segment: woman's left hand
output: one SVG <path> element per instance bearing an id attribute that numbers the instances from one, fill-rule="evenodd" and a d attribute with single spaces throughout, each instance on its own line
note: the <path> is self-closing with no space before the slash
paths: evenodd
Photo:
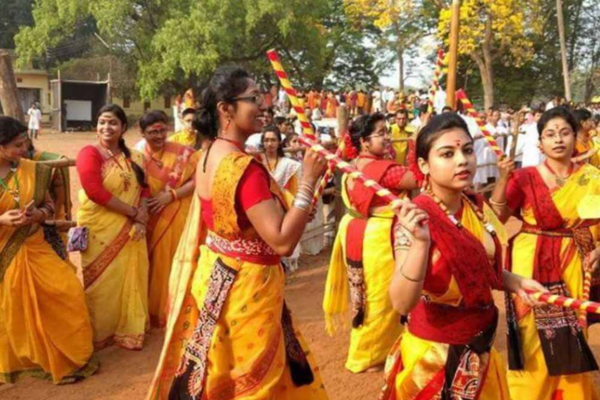
<path id="1" fill-rule="evenodd" d="M 149 199 L 148 204 L 150 213 L 155 214 L 159 213 L 168 205 L 173 201 L 173 195 L 169 192 L 162 192 L 155 197 Z"/>
<path id="2" fill-rule="evenodd" d="M 584 269 L 594 271 L 599 267 L 600 263 L 600 247 L 598 247 L 594 249 L 594 250 L 587 254 L 583 261 Z"/>
<path id="3" fill-rule="evenodd" d="M 531 307 L 543 305 L 544 303 L 537 301 L 529 295 L 528 291 L 541 292 L 545 293 L 548 292 L 548 289 L 538 282 L 536 280 L 524 278 L 520 278 L 515 291 L 515 294 L 521 298 L 525 304 Z"/>
<path id="4" fill-rule="evenodd" d="M 132 238 L 135 241 L 139 241 L 145 238 L 146 236 L 146 226 L 143 224 L 136 222 L 133 226 L 134 232 Z"/>
<path id="5" fill-rule="evenodd" d="M 45 219 L 46 215 L 43 211 L 38 208 L 31 208 L 27 210 L 24 210 L 22 214 L 22 218 L 19 223 L 20 226 L 27 225 L 35 224 L 36 223 L 41 223 Z"/>

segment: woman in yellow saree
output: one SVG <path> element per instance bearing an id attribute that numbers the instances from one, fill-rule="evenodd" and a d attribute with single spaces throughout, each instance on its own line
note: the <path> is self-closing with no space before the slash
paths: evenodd
<path id="1" fill-rule="evenodd" d="M 508 179 L 499 180 L 492 198 L 495 211 L 503 221 L 514 214 L 524 222 L 521 231 L 512 239 L 508 252 L 510 257 L 508 264 L 514 274 L 539 280 L 550 292 L 577 298 L 599 300 L 600 286 L 597 265 L 600 255 L 598 227 L 599 220 L 583 220 L 579 215 L 578 206 L 587 196 L 600 194 L 600 171 L 589 164 L 579 165 L 571 161 L 579 123 L 566 107 L 556 107 L 545 112 L 539 121 L 540 146 L 547 159 L 542 165 L 518 170 Z M 587 326 L 598 319 L 584 313 L 549 305 L 530 308 L 517 297 L 507 300 L 509 363 L 508 380 L 512 399 L 551 400 L 570 399 L 587 400 L 598 399 L 591 371 L 599 369 L 587 341 Z M 583 289 L 591 285 L 591 291 Z"/>
<path id="2" fill-rule="evenodd" d="M 381 371 L 389 351 L 402 330 L 400 316 L 394 311 L 387 292 L 394 270 L 394 257 L 392 248 L 391 233 L 394 214 L 375 194 L 361 183 L 343 175 L 342 180 L 342 197 L 348 211 L 341 221 L 334 244 L 327 279 L 323 304 L 328 334 L 333 334 L 337 328 L 336 319 L 346 313 L 349 293 L 352 306 L 352 326 L 350 346 L 345 367 L 353 373 Z M 353 148 L 360 152 L 355 162 L 358 169 L 398 195 L 405 196 L 408 191 L 418 188 L 413 172 L 393 161 L 384 159 L 390 146 L 388 130 L 384 114 L 377 113 L 372 115 L 358 117 L 349 128 Z"/>
<path id="3" fill-rule="evenodd" d="M 82 268 L 87 301 L 94 330 L 94 345 L 98 350 L 113 343 L 127 349 L 137 350 L 142 348 L 146 331 L 149 327 L 148 306 L 148 277 L 149 263 L 145 235 L 148 216 L 146 200 L 149 194 L 143 168 L 144 162 L 142 154 L 129 152 L 122 137 L 127 128 L 127 120 L 124 111 L 116 105 L 107 105 L 100 109 L 97 126 L 98 144 L 84 147 L 77 156 L 77 169 L 82 185 L 79 197 L 81 205 L 77 215 L 78 225 L 89 229 L 89 241 L 87 249 L 81 252 Z"/>
<path id="4" fill-rule="evenodd" d="M 195 125 L 198 130 L 216 139 L 200 161 L 196 176 L 196 191 L 184 233 L 176 255 L 170 282 L 169 309 L 165 343 L 148 399 L 158 399 L 315 400 L 328 399 L 313 360 L 294 325 L 283 297 L 285 278 L 279 257 L 291 253 L 300 239 L 309 217 L 311 193 L 326 164 L 309 150 L 305 160 L 305 174 L 293 206 L 287 212 L 279 188 L 262 165 L 243 151 L 243 144 L 250 135 L 262 129 L 265 108 L 258 87 L 245 70 L 237 67 L 222 67 L 217 70 L 204 92 L 203 107 L 196 115 Z"/>
<path id="5" fill-rule="evenodd" d="M 0 231 L 0 383 L 13 383 L 22 374 L 49 378 L 55 383 L 72 383 L 94 373 L 98 367 L 97 361 L 93 359 L 92 330 L 82 287 L 72 267 L 58 257 L 46 241 L 39 224 L 52 215 L 53 207 L 47 191 L 50 179 L 51 170 L 20 157 L 25 154 L 28 128 L 12 118 L 0 116 Z"/>
<path id="6" fill-rule="evenodd" d="M 163 111 L 149 111 L 139 121 L 141 131 L 146 143 L 144 150 L 147 178 L 151 196 L 148 202 L 150 217 L 148 224 L 148 249 L 150 261 L 149 296 L 149 313 L 152 326 L 160 329 L 166 326 L 166 304 L 168 292 L 168 283 L 173 257 L 177 248 L 189 209 L 195 185 L 193 177 L 199 153 L 190 147 L 166 141 L 168 118 Z"/>
<path id="7" fill-rule="evenodd" d="M 482 196 L 469 193 L 476 170 L 476 159 L 473 140 L 463 119 L 453 112 L 436 116 L 421 130 L 416 143 L 419 170 L 426 176 L 424 192 L 415 198 L 413 203 L 406 203 L 397 211 L 398 221 L 394 232 L 396 268 L 389 289 L 392 304 L 399 313 L 408 317 L 407 328 L 393 348 L 386 365 L 386 381 L 380 400 L 418 399 L 423 400 L 447 400 L 462 399 L 485 400 L 510 400 L 503 361 L 493 345 L 498 318 L 498 312 L 492 296 L 492 289 L 517 292 L 531 303 L 524 289 L 543 289 L 539 283 L 519 277 L 502 269 L 502 241 L 506 239 L 503 227 Z"/>

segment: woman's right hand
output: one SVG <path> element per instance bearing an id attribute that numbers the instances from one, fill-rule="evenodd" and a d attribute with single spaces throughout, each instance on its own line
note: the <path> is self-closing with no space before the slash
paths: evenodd
<path id="1" fill-rule="evenodd" d="M 511 158 L 507 157 L 503 157 L 499 162 L 498 160 L 498 167 L 500 174 L 500 175 L 499 179 L 502 180 L 507 181 L 512 175 L 515 169 L 515 164 L 513 160 Z"/>
<path id="2" fill-rule="evenodd" d="M 314 186 L 318 180 L 324 173 L 327 165 L 327 161 L 316 152 L 309 148 L 306 152 L 303 161 L 303 179 Z"/>
<path id="3" fill-rule="evenodd" d="M 404 201 L 403 203 L 392 207 L 397 216 L 400 224 L 405 230 L 411 234 L 413 238 L 413 242 L 429 243 L 431 239 L 429 228 L 427 223 L 428 219 L 428 214 L 424 211 L 418 208 L 417 205 L 409 201 Z"/>
<path id="4" fill-rule="evenodd" d="M 24 219 L 24 213 L 20 210 L 15 209 L 4 212 L 0 217 L 0 225 L 9 226 L 20 226 Z"/>

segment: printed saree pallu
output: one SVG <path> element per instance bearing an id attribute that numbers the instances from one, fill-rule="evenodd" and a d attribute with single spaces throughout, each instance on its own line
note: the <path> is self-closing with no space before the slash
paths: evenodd
<path id="1" fill-rule="evenodd" d="M 237 184 L 251 160 L 249 156 L 231 153 L 222 161 L 215 176 L 211 193 L 215 230 L 208 232 L 205 240 L 206 227 L 201 218 L 201 202 L 195 195 L 181 243 L 176 255 L 170 282 L 169 313 L 165 345 L 149 397 L 151 399 L 277 399 L 288 400 L 312 399 L 319 400 L 327 398 L 313 360 L 298 332 L 294 328 L 283 298 L 285 278 L 279 257 L 254 233 L 242 233 L 238 227 L 235 206 L 235 195 Z M 272 181 L 271 186 L 274 193 L 279 193 L 276 182 Z"/>
<path id="2" fill-rule="evenodd" d="M 81 205 L 77 215 L 78 225 L 89 228 L 89 244 L 86 251 L 81 252 L 82 268 L 87 302 L 94 330 L 94 345 L 98 350 L 113 343 L 127 349 L 142 349 L 145 332 L 149 326 L 148 307 L 148 281 L 149 265 L 146 240 L 132 241 L 133 223 L 129 218 L 95 203 L 88 198 L 83 189 L 78 196 Z M 124 202 L 133 206 L 138 206 L 141 190 L 129 161 L 121 154 L 105 161 L 102 171 L 104 188 Z M 144 165 L 141 154 L 133 153 L 138 165 Z"/>
<path id="3" fill-rule="evenodd" d="M 93 359 L 92 330 L 82 287 L 72 267 L 61 259 L 45 240 L 43 230 L 36 226 L 0 226 L 0 383 L 14 383 L 20 375 L 31 375 L 52 380 L 56 383 L 71 383 L 94 373 L 99 365 Z M 20 192 L 20 207 L 33 199 L 38 206 L 43 203 L 50 179 L 50 170 L 24 158 L 15 172 L 10 172 L 5 181 L 13 191 L 18 180 Z M 4 189 L 0 189 L 0 213 L 19 207 L 10 193 Z"/>
<path id="4" fill-rule="evenodd" d="M 463 227 L 458 228 L 429 196 L 421 195 L 413 201 L 428 214 L 432 243 L 431 255 L 423 289 L 423 297 L 408 318 L 408 327 L 394 346 L 386 364 L 386 382 L 380 396 L 381 400 L 417 399 L 422 400 L 452 400 L 456 399 L 483 400 L 509 400 L 504 364 L 499 354 L 492 346 L 498 319 L 498 312 L 494 304 L 491 292 L 492 288 L 501 289 L 501 242 L 505 237 L 502 226 L 489 207 L 483 206 L 484 211 L 497 230 L 498 235 L 493 237 L 488 234 L 474 211 L 467 202 L 463 202 L 462 214 L 459 218 Z M 476 202 L 482 205 L 483 199 L 478 197 Z"/>
<path id="5" fill-rule="evenodd" d="M 553 293 L 578 298 L 584 298 L 583 282 L 585 274 L 582 263 L 583 257 L 594 247 L 598 240 L 599 220 L 583 221 L 578 217 L 577 206 L 584 196 L 600 194 L 600 171 L 589 165 L 583 165 L 574 171 L 563 187 L 550 191 L 536 168 L 526 168 L 515 173 L 507 189 L 507 200 L 511 209 L 518 211 L 523 222 L 523 228 L 511 241 L 508 251 L 509 257 L 508 264 L 513 273 L 538 280 Z M 597 315 L 586 314 L 557 306 L 547 305 L 530 308 L 514 296 L 507 299 L 507 308 L 509 367 L 508 380 L 512 397 L 536 400 L 556 399 L 560 398 L 588 400 L 598 399 L 591 372 L 599 368 L 586 339 L 588 325 L 598 321 Z M 600 301 L 600 271 L 596 271 L 591 280 L 590 300 Z"/>

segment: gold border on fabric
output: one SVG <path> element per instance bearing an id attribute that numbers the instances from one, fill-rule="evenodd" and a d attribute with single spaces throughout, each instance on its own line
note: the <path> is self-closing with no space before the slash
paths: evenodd
<path id="1" fill-rule="evenodd" d="M 86 288 L 90 287 L 103 273 L 124 247 L 130 239 L 129 233 L 133 225 L 131 221 L 128 221 L 113 241 L 94 261 L 84 268 L 82 270 L 83 274 L 84 286 Z"/>

